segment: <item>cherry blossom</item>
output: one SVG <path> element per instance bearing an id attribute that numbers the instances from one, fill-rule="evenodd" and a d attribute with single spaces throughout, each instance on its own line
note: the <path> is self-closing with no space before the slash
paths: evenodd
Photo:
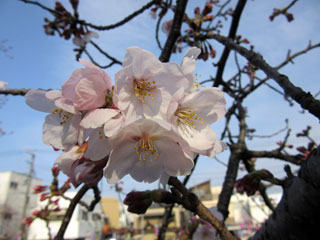
<path id="1" fill-rule="evenodd" d="M 193 73 L 195 70 L 196 64 L 196 60 L 200 54 L 201 52 L 202 51 L 198 48 L 196 47 L 192 47 L 188 49 L 183 58 L 181 64 L 181 69 L 184 74 L 185 77 L 189 80 L 189 84 L 190 84 L 188 89 L 186 89 L 186 93 L 190 93 L 196 91 L 197 91 L 200 89 L 200 85 L 196 82 L 198 80 L 194 77 Z"/>
<path id="2" fill-rule="evenodd" d="M 216 153 L 220 153 L 227 147 L 225 143 L 217 140 L 216 134 L 210 127 L 211 124 L 221 119 L 225 113 L 225 105 L 226 103 L 224 97 L 223 92 L 217 88 L 207 88 L 203 90 L 194 92 L 184 97 L 184 92 L 180 90 L 173 97 L 168 109 L 167 119 L 174 125 L 181 136 L 187 141 L 194 152 L 213 157 Z"/>
<path id="3" fill-rule="evenodd" d="M 123 69 L 118 72 L 115 77 L 115 87 L 113 99 L 114 103 L 127 117 L 135 119 L 139 117 L 143 117 L 154 118 L 158 117 L 162 118 L 165 114 L 172 95 L 179 89 L 186 89 L 189 83 L 188 82 L 180 68 L 180 66 L 174 63 L 162 63 L 151 53 L 136 47 L 131 47 L 127 49 L 127 54 L 123 62 Z"/>
<path id="4" fill-rule="evenodd" d="M 87 68 L 81 68 L 74 71 L 70 77 L 62 86 L 62 98 L 59 100 L 65 103 L 72 102 L 76 110 L 92 110 L 103 106 L 108 103 L 108 96 L 112 90 L 112 83 L 111 79 L 108 74 L 98 67 L 87 61 L 81 58 L 80 61 Z"/>
<path id="5" fill-rule="evenodd" d="M 99 160 L 103 158 L 109 154 L 111 150 L 111 145 L 109 139 L 112 135 L 116 133 L 122 126 L 124 122 L 124 117 L 119 110 L 113 109 L 96 109 L 86 114 L 82 120 L 80 124 L 83 128 L 90 129 L 92 130 L 87 132 L 89 133 L 88 137 L 88 148 L 84 156 L 92 160 Z"/>
<path id="6" fill-rule="evenodd" d="M 47 92 L 42 90 L 29 90 L 25 96 L 26 102 L 30 107 L 39 111 L 50 113 L 50 114 L 46 116 L 45 121 L 43 125 L 43 142 L 48 145 L 50 145 L 57 149 L 66 149 L 71 147 L 76 144 L 83 144 L 83 130 L 80 125 L 81 117 L 81 112 L 76 111 L 74 107 L 68 102 L 60 102 L 61 91 L 55 90 Z"/>
<path id="7" fill-rule="evenodd" d="M 190 151 L 186 142 L 177 135 L 171 128 L 170 124 L 164 121 L 147 119 L 139 119 L 128 124 L 118 131 L 117 135 L 113 137 L 113 149 L 111 152 L 109 160 L 104 173 L 109 183 L 115 183 L 128 173 L 136 180 L 140 182 L 153 182 L 160 178 L 162 174 L 166 174 L 170 176 L 188 175 L 193 167 L 193 155 Z"/>
<path id="8" fill-rule="evenodd" d="M 216 88 L 208 88 L 201 90 L 196 83 L 193 73 L 196 66 L 196 60 L 201 50 L 195 47 L 189 49 L 185 54 L 180 65 L 173 63 L 162 63 L 152 53 L 137 47 L 129 47 L 123 62 L 123 67 L 115 76 L 115 85 L 113 90 L 111 78 L 101 69 L 86 60 L 79 60 L 86 68 L 76 69 L 62 86 L 62 90 L 52 90 L 47 92 L 40 90 L 29 90 L 26 95 L 26 103 L 31 107 L 40 111 L 50 113 L 46 117 L 43 127 L 43 142 L 63 151 L 55 163 L 66 175 L 70 176 L 72 183 L 76 186 L 82 183 L 94 185 L 100 180 L 103 173 L 109 183 L 115 183 L 127 174 L 131 175 L 134 179 L 140 182 L 153 182 L 159 179 L 162 184 L 166 184 L 170 176 L 188 175 L 193 167 L 193 158 L 196 153 L 212 157 L 226 148 L 226 144 L 218 140 L 215 132 L 209 126 L 223 117 L 225 113 L 225 100 L 222 91 Z"/>
<path id="9" fill-rule="evenodd" d="M 87 148 L 87 144 L 85 144 L 81 146 L 77 145 L 74 146 L 68 150 L 67 151 L 63 151 L 60 155 L 56 160 L 54 164 L 65 174 L 68 176 L 72 175 L 71 174 L 71 171 L 72 165 L 75 161 L 82 158 Z"/>

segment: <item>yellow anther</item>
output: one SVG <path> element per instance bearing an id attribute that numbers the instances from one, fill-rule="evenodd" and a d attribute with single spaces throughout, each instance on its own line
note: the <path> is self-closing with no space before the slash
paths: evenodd
<path id="1" fill-rule="evenodd" d="M 179 107 L 175 113 L 178 119 L 178 122 L 191 127 L 191 128 L 195 129 L 197 124 L 203 124 L 202 118 L 197 114 L 195 110 L 188 108 L 181 108 Z"/>
<path id="2" fill-rule="evenodd" d="M 134 148 L 135 150 L 136 155 L 139 155 L 139 160 L 148 161 L 152 163 L 153 160 L 155 160 L 155 154 L 158 158 L 159 154 L 157 152 L 156 146 L 154 145 L 152 137 L 142 136 L 144 137 L 138 137 L 137 143 L 136 144 Z"/>

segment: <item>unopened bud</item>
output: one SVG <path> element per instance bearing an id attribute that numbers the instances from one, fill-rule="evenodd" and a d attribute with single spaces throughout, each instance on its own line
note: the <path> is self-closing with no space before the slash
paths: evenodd
<path id="1" fill-rule="evenodd" d="M 23 222 L 23 224 L 27 225 L 25 226 L 30 226 L 34 219 L 33 217 L 26 217 L 28 218 L 24 218 L 22 222 Z"/>
<path id="2" fill-rule="evenodd" d="M 140 214 L 144 214 L 151 205 L 153 200 L 152 195 L 152 191 L 145 191 L 141 192 L 135 191 L 131 191 L 133 192 L 128 193 L 125 198 L 124 200 L 124 204 L 128 206 L 128 211 L 132 213 Z"/>
<path id="3" fill-rule="evenodd" d="M 56 1 L 55 4 L 55 9 L 57 12 L 61 12 L 61 13 L 65 11 L 66 11 L 66 10 L 62 4 L 58 1 Z"/>
<path id="4" fill-rule="evenodd" d="M 35 209 L 32 213 L 32 215 L 36 216 L 40 216 L 41 212 L 42 211 L 36 210 Z"/>
<path id="5" fill-rule="evenodd" d="M 211 2 L 207 2 L 205 5 L 205 6 L 202 12 L 202 15 L 205 16 L 210 13 L 212 12 L 212 3 Z"/>
<path id="6" fill-rule="evenodd" d="M 289 13 L 285 13 L 286 16 L 288 21 L 290 22 L 294 20 L 294 18 L 293 14 Z"/>
<path id="7" fill-rule="evenodd" d="M 33 188 L 35 189 L 33 189 L 35 194 L 36 194 L 46 191 L 48 187 L 43 185 L 38 185 Z"/>
<path id="8" fill-rule="evenodd" d="M 194 13 L 197 17 L 200 13 L 200 8 L 198 7 L 196 7 L 194 11 Z"/>
<path id="9" fill-rule="evenodd" d="M 60 170 L 57 166 L 53 166 L 51 170 L 52 170 L 52 173 L 54 177 L 57 177 L 60 171 Z"/>
<path id="10" fill-rule="evenodd" d="M 77 10 L 78 5 L 79 1 L 80 0 L 69 0 L 74 10 Z"/>

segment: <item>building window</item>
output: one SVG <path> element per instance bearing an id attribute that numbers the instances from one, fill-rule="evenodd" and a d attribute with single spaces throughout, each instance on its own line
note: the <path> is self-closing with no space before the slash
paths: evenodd
<path id="1" fill-rule="evenodd" d="M 17 189 L 18 183 L 16 182 L 10 182 L 10 188 L 15 189 Z"/>
<path id="2" fill-rule="evenodd" d="M 4 219 L 7 220 L 11 220 L 12 216 L 13 215 L 9 213 L 5 213 L 4 215 Z"/>
<path id="3" fill-rule="evenodd" d="M 99 214 L 95 213 L 93 213 L 92 216 L 92 220 L 95 221 L 101 220 L 101 216 Z"/>
<path id="4" fill-rule="evenodd" d="M 88 213 L 86 211 L 82 211 L 82 220 L 88 221 L 86 220 L 88 220 Z"/>

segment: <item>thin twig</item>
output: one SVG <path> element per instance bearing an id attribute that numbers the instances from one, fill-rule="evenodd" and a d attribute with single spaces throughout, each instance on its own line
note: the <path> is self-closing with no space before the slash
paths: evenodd
<path id="1" fill-rule="evenodd" d="M 237 4 L 236 8 L 234 12 L 232 21 L 228 36 L 229 38 L 234 39 L 236 35 L 237 30 L 239 25 L 240 18 L 246 3 L 246 0 L 239 0 Z M 221 83 L 222 81 L 222 77 L 224 70 L 229 54 L 230 51 L 228 47 L 225 47 L 223 52 L 218 63 L 217 62 L 218 68 L 217 73 L 215 79 L 215 81 L 213 85 L 214 87 L 218 87 Z"/>
<path id="2" fill-rule="evenodd" d="M 79 20 L 79 23 L 81 23 L 87 26 L 100 31 L 104 30 L 108 30 L 113 29 L 122 25 L 128 22 L 134 18 L 135 17 L 142 13 L 149 8 L 156 4 L 160 2 L 159 0 L 154 0 L 148 3 L 138 10 L 129 15 L 120 21 L 114 24 L 109 25 L 105 26 L 99 26 L 89 23 L 87 23 L 83 20 Z"/>
<path id="3" fill-rule="evenodd" d="M 90 42 L 98 51 L 109 59 L 114 63 L 122 65 L 120 64 L 122 64 L 121 61 L 120 61 L 115 58 L 111 56 L 100 48 L 95 42 L 91 41 Z"/>
<path id="4" fill-rule="evenodd" d="M 23 89 L 9 89 L 3 90 L 5 89 L 0 89 L 0 95 L 6 95 L 23 96 L 27 93 L 28 90 L 29 90 L 31 89 L 26 89 L 22 88 Z"/>

